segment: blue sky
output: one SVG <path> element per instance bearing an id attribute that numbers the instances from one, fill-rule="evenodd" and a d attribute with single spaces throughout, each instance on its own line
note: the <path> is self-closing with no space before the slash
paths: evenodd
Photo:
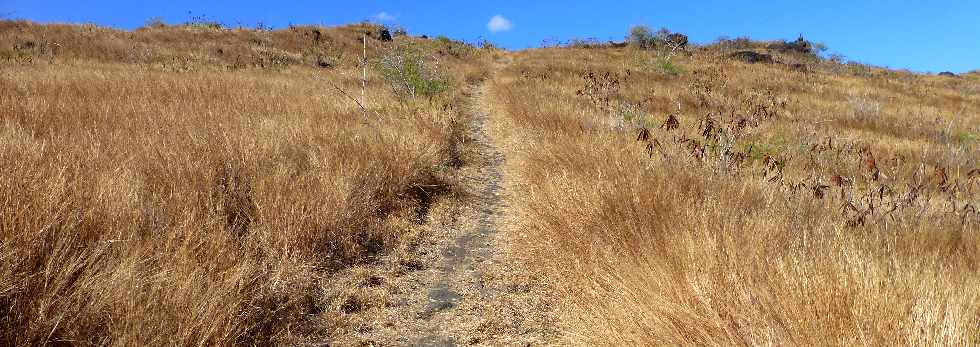
<path id="1" fill-rule="evenodd" d="M 293 24 L 315 24 L 334 25 L 365 20 L 401 25 L 413 34 L 443 35 L 471 41 L 482 37 L 510 49 L 539 46 L 543 40 L 565 40 L 571 38 L 621 39 L 632 24 L 646 24 L 655 28 L 663 26 L 689 35 L 694 42 L 709 42 L 723 35 L 731 37 L 746 36 L 756 39 L 792 39 L 802 34 L 809 39 L 825 43 L 832 52 L 844 55 L 847 59 L 877 65 L 923 72 L 980 70 L 980 1 L 936 1 L 928 4 L 922 1 L 821 1 L 817 4 L 760 0 L 748 2 L 722 1 L 570 1 L 383 1 L 359 0 L 331 1 L 268 1 L 186 0 L 152 1 L 114 0 L 0 0 L 0 15 L 42 22 L 88 22 L 129 29 L 141 26 L 148 18 L 159 17 L 170 23 L 178 23 L 202 15 L 227 25 L 263 23 L 278 28 Z M 487 24 L 495 17 L 493 30 Z"/>

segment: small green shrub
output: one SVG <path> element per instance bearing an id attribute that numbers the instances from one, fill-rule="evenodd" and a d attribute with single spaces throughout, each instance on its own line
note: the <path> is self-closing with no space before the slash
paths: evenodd
<path id="1" fill-rule="evenodd" d="M 645 25 L 638 25 L 630 28 L 626 41 L 631 45 L 643 49 L 652 48 L 654 43 L 654 35 L 651 29 Z"/>
<path id="2" fill-rule="evenodd" d="M 400 46 L 387 51 L 375 64 L 377 69 L 383 78 L 399 96 L 414 98 L 422 97 L 430 99 L 448 89 L 449 83 L 448 77 L 428 65 L 420 51 L 406 46 Z"/>
<path id="3" fill-rule="evenodd" d="M 781 157 L 789 148 L 793 143 L 790 139 L 782 134 L 775 134 L 768 138 L 757 139 L 742 143 L 740 152 L 746 154 L 748 161 L 762 160 L 768 156 L 776 158 Z"/>
<path id="4" fill-rule="evenodd" d="M 469 56 L 473 51 L 473 46 L 461 41 L 453 40 L 445 36 L 439 36 L 434 39 L 434 47 L 439 54 L 452 56 L 456 58 L 464 58 Z"/>
<path id="5" fill-rule="evenodd" d="M 188 21 L 183 24 L 187 27 L 198 28 L 213 30 L 222 30 L 225 26 L 221 23 L 213 20 L 208 19 L 205 15 L 193 15 Z"/>
<path id="6" fill-rule="evenodd" d="M 663 73 L 668 75 L 675 76 L 679 75 L 683 73 L 683 69 L 678 65 L 671 61 L 667 59 L 661 58 L 657 60 L 657 68 Z"/>
<path id="7" fill-rule="evenodd" d="M 644 51 L 636 51 L 627 61 L 629 68 L 638 71 L 655 71 L 659 73 L 671 76 L 677 76 L 685 72 L 683 68 L 678 64 L 663 56 L 655 57 Z"/>
<path id="8" fill-rule="evenodd" d="M 654 33 L 648 26 L 642 25 L 630 27 L 630 31 L 626 39 L 630 45 L 643 49 L 675 50 L 685 48 L 688 44 L 688 37 L 684 34 L 673 32 L 666 28 L 662 28 Z"/>
<path id="9" fill-rule="evenodd" d="M 433 40 L 436 42 L 443 45 L 448 45 L 452 43 L 452 40 L 446 36 L 440 35 Z"/>
<path id="10" fill-rule="evenodd" d="M 954 141 L 959 144 L 968 144 L 976 142 L 980 142 L 980 134 L 971 132 L 967 130 L 955 130 L 951 136 Z"/>
<path id="11" fill-rule="evenodd" d="M 618 116 L 616 120 L 619 122 L 618 126 L 628 128 L 648 127 L 651 125 L 646 113 L 641 109 L 640 105 L 621 99 L 615 112 Z"/>
<path id="12" fill-rule="evenodd" d="M 594 48 L 601 47 L 602 43 L 597 40 L 599 39 L 593 38 L 587 38 L 583 39 L 577 38 L 572 38 L 567 42 L 566 47 L 573 48 Z"/>
<path id="13" fill-rule="evenodd" d="M 785 53 L 794 53 L 813 56 L 817 56 L 827 51 L 828 48 L 822 43 L 814 42 L 804 39 L 802 35 L 795 40 L 791 41 L 780 40 L 782 41 L 777 41 L 769 45 L 768 49 L 779 51 Z"/>

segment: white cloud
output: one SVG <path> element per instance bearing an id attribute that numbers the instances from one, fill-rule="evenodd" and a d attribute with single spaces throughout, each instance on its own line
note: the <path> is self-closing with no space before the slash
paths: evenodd
<path id="1" fill-rule="evenodd" d="M 393 21 L 397 18 L 393 15 L 389 14 L 386 12 L 380 12 L 374 16 L 377 20 L 385 22 L 388 21 Z"/>
<path id="2" fill-rule="evenodd" d="M 511 30 L 513 26 L 511 21 L 498 14 L 492 17 L 487 24 L 487 29 L 492 32 L 497 33 L 495 32 L 507 31 Z"/>

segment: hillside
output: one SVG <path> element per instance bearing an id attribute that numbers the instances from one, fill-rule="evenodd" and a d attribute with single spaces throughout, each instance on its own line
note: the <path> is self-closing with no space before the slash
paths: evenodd
<path id="1" fill-rule="evenodd" d="M 385 254 L 398 251 L 421 234 L 419 219 L 434 196 L 451 189 L 462 135 L 459 89 L 469 80 L 482 76 L 485 52 L 451 41 L 380 41 L 377 26 L 298 27 L 275 31 L 227 30 L 194 25 L 148 28 L 127 32 L 90 26 L 0 23 L 3 68 L 0 77 L 0 141 L 2 240 L 0 340 L 13 344 L 70 341 L 81 344 L 163 344 L 290 343 L 331 337 L 335 330 L 354 329 L 340 308 L 356 294 L 335 275 Z M 443 63 L 430 76 L 411 75 L 432 83 L 416 97 L 389 88 L 375 68 L 369 69 L 364 113 L 351 98 L 359 94 L 363 32 L 370 33 L 367 49 L 372 58 L 384 49 L 410 66 L 413 56 Z"/>
<path id="2" fill-rule="evenodd" d="M 669 70 L 655 63 L 664 54 L 626 49 L 549 48 L 520 52 L 492 84 L 500 137 L 510 158 L 505 174 L 514 178 L 516 224 L 511 228 L 526 262 L 547 275 L 566 308 L 562 321 L 570 343 L 580 345 L 975 345 L 980 337 L 976 328 L 980 315 L 978 224 L 980 99 L 977 76 L 950 77 L 921 75 L 854 65 L 842 65 L 774 52 L 776 63 L 747 64 L 730 58 L 733 50 L 723 45 L 692 48 L 690 54 L 674 56 Z M 805 60 L 807 70 L 791 66 Z"/>
<path id="3" fill-rule="evenodd" d="M 0 310 L 0 343 L 7 345 L 58 343 L 86 345 L 316 344 L 352 345 L 461 344 L 492 345 L 978 345 L 980 336 L 980 73 L 945 76 L 897 71 L 821 58 L 802 41 L 760 42 L 740 38 L 702 45 L 576 43 L 512 52 L 443 38 L 410 37 L 369 23 L 336 27 L 296 26 L 278 30 L 224 28 L 205 21 L 172 26 L 157 23 L 130 32 L 95 26 L 0 21 Z"/>

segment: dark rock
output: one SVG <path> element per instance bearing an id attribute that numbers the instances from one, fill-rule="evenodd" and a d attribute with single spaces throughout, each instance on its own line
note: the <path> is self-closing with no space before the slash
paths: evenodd
<path id="1" fill-rule="evenodd" d="M 958 77 L 958 75 L 949 71 L 943 71 L 938 74 L 939 76 L 952 77 Z"/>
<path id="2" fill-rule="evenodd" d="M 783 41 L 775 43 L 770 45 L 769 48 L 775 50 L 782 52 L 794 52 L 808 54 L 813 53 L 813 48 L 812 44 L 801 36 L 794 41 Z"/>
<path id="3" fill-rule="evenodd" d="M 19 44 L 15 44 L 14 47 L 15 50 L 29 50 L 33 49 L 38 45 L 33 41 L 26 41 L 24 42 Z"/>
<path id="4" fill-rule="evenodd" d="M 391 33 L 388 28 L 383 27 L 379 30 L 378 34 L 378 38 L 379 40 L 384 42 L 388 42 L 392 41 L 392 37 Z"/>
<path id="5" fill-rule="evenodd" d="M 350 314 L 358 312 L 362 310 L 365 306 L 357 298 L 352 296 L 346 300 L 342 305 L 341 303 L 340 309 L 343 313 Z"/>
<path id="6" fill-rule="evenodd" d="M 731 58 L 747 63 L 765 63 L 770 64 L 775 62 L 772 56 L 768 54 L 753 52 L 755 51 L 740 51 L 730 54 Z"/>
<path id="7" fill-rule="evenodd" d="M 320 68 L 329 68 L 333 66 L 332 62 L 326 59 L 322 56 L 318 56 L 316 60 L 316 66 Z"/>
<path id="8" fill-rule="evenodd" d="M 688 36 L 680 33 L 672 33 L 667 35 L 665 39 L 667 43 L 671 45 L 671 46 L 675 46 L 683 48 L 687 46 L 689 41 Z"/>

